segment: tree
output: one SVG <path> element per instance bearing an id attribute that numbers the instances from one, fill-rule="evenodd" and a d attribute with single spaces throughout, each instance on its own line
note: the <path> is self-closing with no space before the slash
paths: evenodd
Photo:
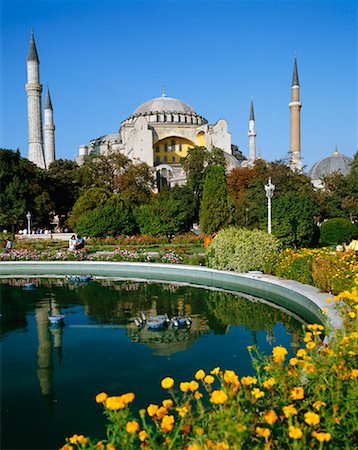
<path id="1" fill-rule="evenodd" d="M 199 221 L 201 230 L 205 233 L 209 234 L 217 231 L 221 228 L 229 223 L 231 218 L 229 198 L 224 166 L 212 165 L 207 168 L 204 184 L 202 201 L 200 206 Z"/>

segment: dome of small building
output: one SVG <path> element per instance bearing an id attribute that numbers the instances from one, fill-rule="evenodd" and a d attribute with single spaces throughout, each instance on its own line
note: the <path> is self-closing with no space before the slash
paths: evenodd
<path id="1" fill-rule="evenodd" d="M 318 180 L 323 178 L 335 172 L 339 172 L 343 175 L 347 175 L 350 170 L 350 164 L 352 163 L 352 159 L 346 156 L 339 153 L 337 148 L 336 151 L 330 156 L 319 161 L 314 164 L 308 173 L 308 176 L 313 180 Z"/>

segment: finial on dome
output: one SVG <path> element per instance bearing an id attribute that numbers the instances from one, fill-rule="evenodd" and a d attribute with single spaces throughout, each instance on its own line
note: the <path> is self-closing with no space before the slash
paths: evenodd
<path id="1" fill-rule="evenodd" d="M 166 93 L 166 89 L 165 84 L 164 86 L 163 84 L 161 97 L 165 98 L 166 97 L 167 97 Z"/>
<path id="2" fill-rule="evenodd" d="M 335 150 L 333 154 L 333 156 L 339 156 L 340 154 L 338 148 L 338 147 L 336 144 Z"/>

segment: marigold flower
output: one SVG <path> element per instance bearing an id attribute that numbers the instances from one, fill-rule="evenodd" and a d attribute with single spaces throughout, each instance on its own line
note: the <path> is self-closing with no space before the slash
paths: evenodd
<path id="1" fill-rule="evenodd" d="M 356 317 L 356 313 L 352 311 L 348 313 L 349 317 L 351 318 L 355 318 Z"/>
<path id="2" fill-rule="evenodd" d="M 179 416 L 184 417 L 186 416 L 189 411 L 189 409 L 185 406 L 181 407 L 177 407 L 176 410 L 178 412 Z"/>
<path id="3" fill-rule="evenodd" d="M 78 435 L 77 443 L 81 445 L 85 445 L 88 441 L 88 438 L 84 437 L 86 436 L 81 435 L 79 437 Z"/>
<path id="4" fill-rule="evenodd" d="M 104 450 L 105 447 L 102 441 L 98 441 L 95 445 L 95 450 Z"/>
<path id="5" fill-rule="evenodd" d="M 189 387 L 192 392 L 196 391 L 199 387 L 199 386 L 198 382 L 193 380 L 193 381 L 190 382 L 190 386 Z"/>
<path id="6" fill-rule="evenodd" d="M 293 439 L 300 439 L 303 435 L 301 429 L 293 426 L 289 426 L 289 437 Z"/>
<path id="7" fill-rule="evenodd" d="M 287 349 L 281 346 L 277 346 L 275 347 L 274 347 L 272 352 L 274 361 L 277 363 L 283 362 L 285 358 L 285 357 L 288 353 Z"/>
<path id="8" fill-rule="evenodd" d="M 316 343 L 314 342 L 307 342 L 306 347 L 307 349 L 311 350 L 316 347 Z"/>
<path id="9" fill-rule="evenodd" d="M 210 384 L 214 383 L 215 379 L 212 375 L 206 375 L 204 379 L 204 381 L 206 384 Z"/>
<path id="10" fill-rule="evenodd" d="M 125 406 L 122 396 L 115 396 L 111 397 L 108 397 L 105 402 L 106 409 L 113 410 L 123 409 Z"/>
<path id="11" fill-rule="evenodd" d="M 331 435 L 330 433 L 320 432 L 313 431 L 312 434 L 319 442 L 329 442 L 331 439 Z"/>
<path id="12" fill-rule="evenodd" d="M 145 430 L 141 430 L 138 434 L 139 440 L 142 442 L 146 441 L 145 440 L 148 436 L 147 432 Z"/>
<path id="13" fill-rule="evenodd" d="M 263 387 L 267 389 L 269 389 L 273 387 L 276 382 L 275 378 L 270 378 L 266 380 L 263 383 Z"/>
<path id="14" fill-rule="evenodd" d="M 205 377 L 205 373 L 204 370 L 201 369 L 199 370 L 195 373 L 195 378 L 198 380 L 200 380 L 204 378 Z"/>
<path id="15" fill-rule="evenodd" d="M 218 375 L 220 371 L 220 368 L 218 367 L 215 368 L 210 371 L 210 374 L 214 375 Z"/>
<path id="16" fill-rule="evenodd" d="M 294 366 L 298 364 L 299 360 L 297 358 L 293 357 L 294 358 L 290 358 L 289 363 L 290 365 Z"/>
<path id="17" fill-rule="evenodd" d="M 126 427 L 125 427 L 127 432 L 130 433 L 134 434 L 135 433 L 140 429 L 139 425 L 137 421 L 130 421 L 126 423 Z"/>
<path id="18" fill-rule="evenodd" d="M 257 399 L 258 399 L 264 396 L 265 394 L 264 392 L 257 388 L 254 388 L 251 392 L 252 395 Z"/>
<path id="19" fill-rule="evenodd" d="M 307 356 L 307 353 L 305 349 L 299 349 L 296 354 L 296 356 L 300 358 L 305 358 L 303 357 Z"/>
<path id="20" fill-rule="evenodd" d="M 147 407 L 148 416 L 149 415 L 151 417 L 155 415 L 159 407 L 157 406 L 159 405 L 151 404 Z"/>
<path id="21" fill-rule="evenodd" d="M 229 445 L 225 442 L 221 442 L 216 445 L 215 450 L 229 450 Z"/>
<path id="22" fill-rule="evenodd" d="M 322 401 L 317 401 L 313 403 L 313 407 L 318 410 L 321 410 L 319 409 L 323 406 L 326 406 L 326 403 Z"/>
<path id="23" fill-rule="evenodd" d="M 73 435 L 73 436 L 69 438 L 70 443 L 72 444 L 76 444 L 78 440 L 78 437 L 80 437 L 76 434 Z"/>
<path id="24" fill-rule="evenodd" d="M 135 394 L 133 393 L 127 393 L 122 395 L 122 399 L 125 404 L 129 404 L 130 403 L 134 400 L 135 396 Z"/>
<path id="25" fill-rule="evenodd" d="M 210 398 L 210 402 L 216 404 L 223 404 L 228 398 L 227 394 L 222 390 L 214 390 L 211 394 Z"/>
<path id="26" fill-rule="evenodd" d="M 188 382 L 181 382 L 179 388 L 180 386 L 180 390 L 184 393 L 185 393 L 190 390 L 190 383 Z"/>
<path id="27" fill-rule="evenodd" d="M 195 430 L 196 435 L 201 436 L 204 434 L 204 429 L 201 427 L 196 427 Z"/>
<path id="28" fill-rule="evenodd" d="M 269 410 L 264 413 L 263 418 L 267 423 L 271 425 L 275 423 L 278 419 L 278 417 L 275 411 L 273 410 Z"/>
<path id="29" fill-rule="evenodd" d="M 306 332 L 305 336 L 303 340 L 303 341 L 307 343 L 308 342 L 312 341 L 312 332 Z"/>
<path id="30" fill-rule="evenodd" d="M 96 402 L 99 403 L 103 403 L 108 397 L 108 395 L 104 392 L 100 392 L 102 393 L 97 394 L 95 398 Z"/>
<path id="31" fill-rule="evenodd" d="M 292 415 L 297 415 L 298 413 L 298 411 L 293 404 L 288 405 L 283 407 L 283 412 L 286 418 L 288 418 Z"/>
<path id="32" fill-rule="evenodd" d="M 258 435 L 258 436 L 263 437 L 266 439 L 267 438 L 271 435 L 271 433 L 270 429 L 266 428 L 258 427 L 257 426 L 255 430 Z"/>
<path id="33" fill-rule="evenodd" d="M 197 390 L 194 394 L 194 398 L 198 400 L 199 399 L 203 397 L 203 395 L 198 391 Z"/>
<path id="34" fill-rule="evenodd" d="M 165 399 L 167 400 L 163 400 L 162 403 L 163 406 L 168 409 L 172 407 L 173 405 L 173 401 L 170 399 Z"/>
<path id="35" fill-rule="evenodd" d="M 157 409 L 155 414 L 158 419 L 162 419 L 167 413 L 168 412 L 166 408 L 162 406 Z"/>
<path id="36" fill-rule="evenodd" d="M 59 449 L 62 450 L 73 450 L 74 448 L 72 445 L 66 444 L 64 446 Z"/>
<path id="37" fill-rule="evenodd" d="M 358 369 L 352 369 L 352 372 L 351 370 L 349 378 L 353 380 L 357 378 L 358 378 Z"/>
<path id="38" fill-rule="evenodd" d="M 192 444 L 191 444 L 185 448 L 187 448 L 187 450 L 202 450 L 203 448 L 202 446 L 196 443 Z"/>
<path id="39" fill-rule="evenodd" d="M 174 416 L 172 415 L 169 416 L 167 415 L 163 417 L 161 424 L 161 428 L 162 432 L 169 432 L 173 429 L 174 425 Z"/>
<path id="40" fill-rule="evenodd" d="M 294 387 L 291 391 L 291 398 L 294 400 L 299 400 L 304 398 L 304 391 L 302 387 Z"/>
<path id="41" fill-rule="evenodd" d="M 234 385 L 239 385 L 240 383 L 237 375 L 234 371 L 230 370 L 226 370 L 224 373 L 224 381 L 227 383 L 236 384 Z"/>
<path id="42" fill-rule="evenodd" d="M 241 378 L 241 383 L 245 386 L 249 386 L 257 383 L 257 379 L 256 377 L 246 376 Z"/>
<path id="43" fill-rule="evenodd" d="M 161 381 L 161 385 L 163 389 L 171 389 L 174 385 L 174 380 L 170 377 L 166 377 Z"/>
<path id="44" fill-rule="evenodd" d="M 116 448 L 114 444 L 112 443 L 108 443 L 106 446 L 106 450 L 116 450 Z"/>
<path id="45" fill-rule="evenodd" d="M 316 413 L 309 411 L 304 414 L 304 421 L 309 425 L 316 425 L 320 423 L 320 416 Z"/>

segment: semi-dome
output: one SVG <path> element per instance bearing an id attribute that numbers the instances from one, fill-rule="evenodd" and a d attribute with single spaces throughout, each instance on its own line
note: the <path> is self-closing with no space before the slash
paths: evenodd
<path id="1" fill-rule="evenodd" d="M 314 164 L 308 173 L 309 177 L 313 180 L 318 180 L 323 178 L 335 172 L 339 172 L 343 175 L 347 175 L 350 170 L 350 164 L 352 163 L 352 159 L 344 155 L 340 154 L 338 150 L 336 149 L 332 156 L 330 156 L 319 161 Z"/>

